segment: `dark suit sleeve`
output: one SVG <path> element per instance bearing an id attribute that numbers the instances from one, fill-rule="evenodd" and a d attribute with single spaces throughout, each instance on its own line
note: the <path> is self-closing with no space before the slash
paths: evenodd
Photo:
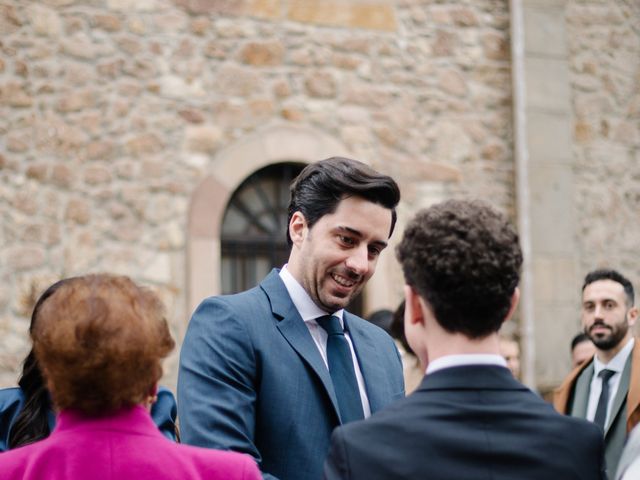
<path id="1" fill-rule="evenodd" d="M 344 439 L 342 428 L 338 427 L 334 431 L 331 437 L 331 443 L 329 453 L 325 462 L 323 480 L 338 480 L 349 479 L 346 445 Z"/>
<path id="2" fill-rule="evenodd" d="M 237 451 L 251 455 L 259 465 L 261 460 L 259 452 L 254 442 L 254 435 L 256 420 L 256 360 L 251 338 L 243 321 L 242 315 L 222 298 L 208 298 L 200 305 L 191 319 L 181 350 L 178 384 L 178 410 L 180 421 L 181 438 L 184 443 L 203 447 Z M 275 478 L 265 474 L 264 478 Z"/>

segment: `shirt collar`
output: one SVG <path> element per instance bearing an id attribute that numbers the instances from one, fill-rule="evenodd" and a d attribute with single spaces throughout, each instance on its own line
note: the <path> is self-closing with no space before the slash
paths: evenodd
<path id="1" fill-rule="evenodd" d="M 316 318 L 330 314 L 338 317 L 343 325 L 343 308 L 337 311 L 332 313 L 323 310 L 315 304 L 307 292 L 288 270 L 286 263 L 280 271 L 279 274 L 298 312 L 304 321 L 315 321 Z"/>
<path id="2" fill-rule="evenodd" d="M 597 377 L 601 370 L 606 369 L 619 373 L 623 370 L 627 360 L 633 349 L 634 343 L 634 339 L 632 336 L 622 349 L 606 364 L 605 364 L 599 360 L 597 355 L 594 356 L 594 373 Z"/>
<path id="3" fill-rule="evenodd" d="M 507 368 L 506 362 L 502 356 L 495 354 L 458 354 L 456 355 L 447 355 L 436 359 L 429 363 L 426 374 L 429 374 L 442 369 L 453 367 L 473 365 L 493 365 Z"/>

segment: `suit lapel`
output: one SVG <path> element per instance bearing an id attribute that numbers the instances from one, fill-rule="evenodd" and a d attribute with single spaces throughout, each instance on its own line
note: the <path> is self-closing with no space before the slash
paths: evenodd
<path id="1" fill-rule="evenodd" d="M 573 400 L 568 413 L 572 416 L 582 418 L 586 418 L 591 380 L 593 376 L 594 370 L 593 362 L 591 362 L 580 374 L 577 378 L 573 395 Z"/>
<path id="2" fill-rule="evenodd" d="M 385 390 L 387 383 L 386 375 L 381 362 L 377 361 L 379 354 L 372 340 L 365 330 L 360 327 L 354 316 L 345 311 L 343 317 L 354 347 L 358 361 L 359 366 L 363 376 L 371 411 L 372 414 L 387 404 L 391 394 Z"/>
<path id="3" fill-rule="evenodd" d="M 319 378 L 330 399 L 337 416 L 339 417 L 337 400 L 329 372 L 308 329 L 291 300 L 287 290 L 279 276 L 278 271 L 274 269 L 263 281 L 260 286 L 270 300 L 273 315 L 278 321 L 275 325 L 290 345 L 311 368 Z"/>
<path id="4" fill-rule="evenodd" d="M 605 430 L 605 435 L 607 434 L 613 422 L 617 417 L 627 398 L 627 394 L 629 390 L 630 380 L 632 354 L 630 354 L 625 363 L 620 379 L 616 394 Z"/>

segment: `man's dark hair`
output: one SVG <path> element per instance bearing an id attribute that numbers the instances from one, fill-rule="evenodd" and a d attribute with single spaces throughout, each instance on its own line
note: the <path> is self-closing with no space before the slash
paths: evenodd
<path id="1" fill-rule="evenodd" d="M 632 283 L 625 277 L 617 271 L 612 269 L 598 269 L 588 273 L 585 277 L 583 286 L 582 287 L 582 292 L 590 284 L 600 280 L 611 280 L 622 285 L 627 298 L 628 307 L 632 307 L 634 304 L 634 289 Z"/>
<path id="2" fill-rule="evenodd" d="M 333 157 L 306 166 L 291 185 L 291 198 L 288 209 L 287 240 L 291 247 L 292 242 L 288 230 L 288 226 L 294 213 L 299 210 L 305 217 L 309 229 L 323 216 L 335 212 L 340 201 L 347 197 L 355 196 L 363 198 L 391 210 L 392 219 L 389 237 L 393 231 L 397 216 L 395 209 L 400 199 L 399 187 L 391 177 L 379 173 L 363 163 L 355 160 L 341 157 Z"/>
<path id="3" fill-rule="evenodd" d="M 518 284 L 522 258 L 517 234 L 506 217 L 484 202 L 465 200 L 450 200 L 420 211 L 406 228 L 403 239 L 397 248 L 397 256 L 402 265 L 406 283 L 412 287 L 429 305 L 442 328 L 451 333 L 461 333 L 472 339 L 481 338 L 498 331 L 510 309 L 512 296 Z"/>
<path id="4" fill-rule="evenodd" d="M 570 350 L 573 351 L 578 344 L 588 341 L 588 342 L 592 342 L 590 337 L 586 334 L 584 332 L 580 332 L 574 336 L 571 342 L 571 346 Z"/>

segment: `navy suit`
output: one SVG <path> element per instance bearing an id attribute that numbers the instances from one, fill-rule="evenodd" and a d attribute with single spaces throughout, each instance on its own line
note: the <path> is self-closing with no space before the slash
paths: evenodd
<path id="1" fill-rule="evenodd" d="M 582 480 L 604 479 L 603 442 L 602 433 L 596 426 L 583 420 L 561 416 L 549 405 L 513 378 L 508 369 L 498 366 L 473 365 L 447 368 L 428 374 L 414 393 L 367 420 L 351 423 L 334 431 L 331 448 L 325 468 L 325 479 L 384 480 L 394 479 L 463 480 L 539 480 L 543 479 Z"/>
<path id="2" fill-rule="evenodd" d="M 266 478 L 272 476 L 284 480 L 319 480 L 322 475 L 322 467 L 329 445 L 331 431 L 340 423 L 336 398 L 329 373 L 319 351 L 277 272 L 273 270 L 258 287 L 236 295 L 209 298 L 203 301 L 191 319 L 182 348 L 178 384 L 178 400 L 181 436 L 184 443 L 213 448 L 228 449 L 253 455 Z M 372 413 L 379 410 L 394 400 L 402 398 L 404 390 L 400 357 L 392 339 L 381 329 L 345 311 L 343 319 L 351 337 L 365 382 Z"/>

